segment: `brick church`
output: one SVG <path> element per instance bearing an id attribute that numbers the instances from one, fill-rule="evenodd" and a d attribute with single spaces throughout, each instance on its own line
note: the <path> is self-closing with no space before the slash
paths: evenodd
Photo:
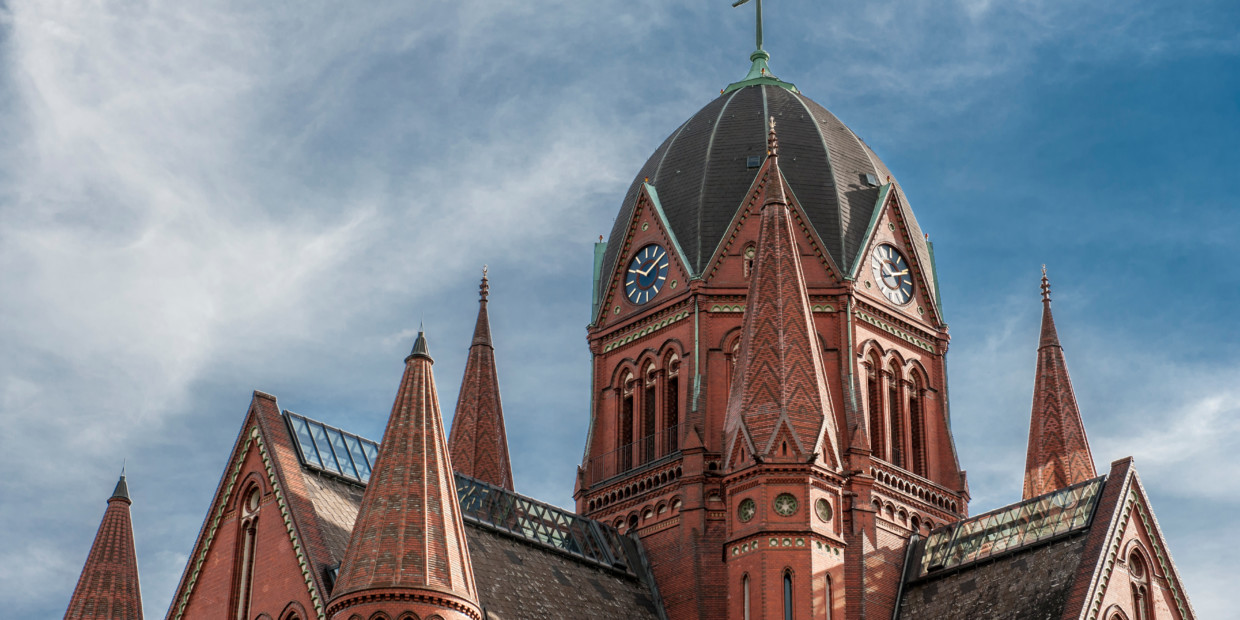
<path id="1" fill-rule="evenodd" d="M 397 620 L 662 619 L 666 620 L 1049 619 L 1145 620 L 1195 617 L 1131 457 L 1097 472 L 1052 316 L 1050 284 L 1043 273 L 1041 335 L 1029 334 L 1029 355 L 1037 359 L 1022 502 L 970 517 L 969 486 L 952 437 L 945 362 L 950 338 L 940 305 L 933 248 L 919 227 L 906 193 L 874 152 L 835 116 L 772 73 L 760 42 L 750 72 L 674 130 L 642 166 L 624 198 L 610 238 L 596 246 L 589 425 L 582 462 L 575 472 L 574 512 L 517 493 L 511 472 L 484 274 L 473 341 L 435 344 L 470 348 L 450 433 L 446 433 L 428 336 L 420 332 L 405 363 L 384 435 L 379 443 L 279 407 L 274 396 L 256 391 L 166 616 L 170 619 Z M 111 497 L 65 618 L 143 618 L 126 479 L 122 476 Z"/>

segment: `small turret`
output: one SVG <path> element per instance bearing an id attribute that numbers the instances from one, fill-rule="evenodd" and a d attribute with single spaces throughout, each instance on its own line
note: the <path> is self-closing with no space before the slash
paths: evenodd
<path id="1" fill-rule="evenodd" d="M 480 288 L 479 310 L 474 334 L 465 368 L 449 440 L 449 445 L 453 464 L 457 472 L 512 491 L 513 481 L 488 313 L 489 284 L 485 266 Z"/>
<path id="2" fill-rule="evenodd" d="M 92 620 L 96 619 L 141 620 L 143 615 L 135 546 L 130 511 L 131 501 L 124 472 L 122 473 L 111 497 L 65 616 L 65 620 Z"/>
<path id="3" fill-rule="evenodd" d="M 481 612 L 432 371 L 432 363 L 424 332 L 420 331 L 409 357 L 372 474 L 364 495 L 327 614 L 333 618 L 370 617 L 380 611 L 394 618 L 409 610 L 424 618 L 436 614 L 446 620 L 480 620 Z"/>
<path id="4" fill-rule="evenodd" d="M 1062 347 L 1059 342 L 1051 310 L 1050 284 L 1043 265 L 1042 284 L 1043 315 L 1039 342 L 1023 494 L 1026 500 L 1097 476 L 1081 416 L 1071 383 Z"/>

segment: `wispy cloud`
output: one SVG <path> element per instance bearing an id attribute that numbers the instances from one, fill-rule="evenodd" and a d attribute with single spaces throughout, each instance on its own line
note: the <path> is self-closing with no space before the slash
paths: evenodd
<path id="1" fill-rule="evenodd" d="M 580 332 L 589 304 L 590 243 L 608 231 L 630 177 L 662 137 L 744 70 L 753 18 L 747 11 L 650 1 L 600 3 L 472 0 L 455 3 L 298 4 L 36 2 L 0 6 L 0 339 L 7 354 L 0 358 L 0 457 L 3 461 L 0 567 L 0 596 L 9 611 L 28 618 L 63 611 L 122 458 L 129 457 L 148 615 L 160 613 L 176 583 L 252 388 L 273 391 L 287 406 L 377 438 L 392 397 L 411 326 L 425 312 L 446 415 L 455 399 L 482 262 L 492 265 L 493 323 L 519 487 L 535 496 L 568 505 L 588 408 L 588 355 Z M 1049 65 L 1068 75 L 1088 75 L 1095 64 L 1237 53 L 1237 36 L 1225 26 L 1226 2 L 1204 2 L 1189 12 L 1160 5 L 1125 9 L 1065 3 L 962 1 L 958 3 L 902 2 L 827 9 L 808 1 L 767 9 L 776 72 L 828 107 L 843 106 L 861 133 L 897 145 L 896 158 L 950 141 L 969 142 L 1021 106 L 1015 85 Z M 1136 333 L 1083 320 L 1081 343 L 1067 346 L 1099 459 L 1132 452 L 1154 493 L 1225 506 L 1231 484 L 1174 484 L 1188 446 L 1198 462 L 1235 474 L 1226 451 L 1236 444 L 1234 356 L 1203 362 L 1145 354 Z M 963 242 L 959 254 L 940 252 L 943 278 L 969 284 L 952 287 L 954 425 L 979 507 L 1006 501 L 1019 486 L 1037 310 L 1008 287 L 972 283 L 996 259 Z M 958 200 L 969 214 L 1003 208 L 963 191 L 974 173 L 932 156 L 896 171 L 925 179 L 918 195 L 951 194 L 917 212 L 932 221 Z M 1174 377 L 1162 385 L 1096 369 L 1136 365 L 1140 375 Z M 1210 565 L 1182 536 L 1181 567 Z M 1168 415 L 1184 420 L 1169 437 L 1146 430 Z M 1159 243 L 1182 244 L 1193 235 L 1160 231 Z"/>

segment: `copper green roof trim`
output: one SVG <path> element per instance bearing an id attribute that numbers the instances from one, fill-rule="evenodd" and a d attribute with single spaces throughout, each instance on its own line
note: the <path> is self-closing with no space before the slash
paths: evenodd
<path id="1" fill-rule="evenodd" d="M 770 56 L 765 50 L 757 49 L 749 56 L 752 64 L 748 74 L 740 81 L 730 84 L 721 93 L 726 94 L 748 86 L 759 85 L 774 85 L 788 90 L 795 93 L 800 93 L 794 84 L 780 80 L 771 73 L 768 63 Z"/>

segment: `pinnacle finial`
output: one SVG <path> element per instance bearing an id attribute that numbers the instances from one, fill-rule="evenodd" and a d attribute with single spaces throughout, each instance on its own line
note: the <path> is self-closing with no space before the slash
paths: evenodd
<path id="1" fill-rule="evenodd" d="M 488 270 L 488 266 L 484 264 L 483 269 L 483 274 L 480 286 L 480 302 L 486 302 L 488 298 L 489 292 Z"/>
<path id="2" fill-rule="evenodd" d="M 776 132 L 776 122 L 774 116 L 771 116 L 769 122 L 768 145 L 768 152 L 771 157 L 778 157 L 778 140 Z"/>
<path id="3" fill-rule="evenodd" d="M 122 471 L 110 499 L 123 499 L 127 501 L 130 501 L 125 473 Z"/>
<path id="4" fill-rule="evenodd" d="M 1051 301 L 1050 294 L 1050 286 L 1047 274 L 1046 266 L 1042 264 L 1042 277 L 1041 281 L 1042 299 L 1044 303 L 1048 303 Z"/>
<path id="5" fill-rule="evenodd" d="M 406 359 L 406 362 L 415 357 L 422 357 L 433 362 L 433 359 L 430 354 L 424 331 L 420 325 L 418 334 L 410 354 Z"/>

